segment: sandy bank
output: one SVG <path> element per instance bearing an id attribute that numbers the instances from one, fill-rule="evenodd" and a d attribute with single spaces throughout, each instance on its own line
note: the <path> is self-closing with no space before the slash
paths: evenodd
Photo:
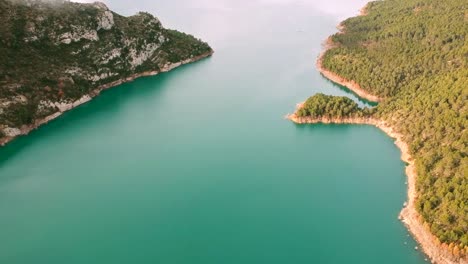
<path id="1" fill-rule="evenodd" d="M 59 104 L 57 112 L 39 120 L 35 120 L 33 124 L 27 125 L 22 126 L 16 135 L 7 137 L 0 138 L 0 146 L 3 146 L 15 139 L 16 137 L 29 134 L 32 130 L 36 129 L 42 125 L 47 123 L 54 119 L 58 118 L 60 116 L 65 112 L 81 105 L 91 100 L 95 97 L 99 95 L 102 91 L 119 85 L 124 83 L 129 82 L 141 77 L 150 76 L 156 75 L 163 72 L 167 72 L 182 65 L 191 63 L 202 59 L 211 56 L 214 52 L 212 51 L 180 62 L 175 63 L 167 64 L 162 68 L 158 71 L 149 71 L 135 74 L 128 77 L 117 80 L 100 86 L 89 93 L 83 96 L 79 99 L 73 102 L 69 103 L 63 103 Z"/>

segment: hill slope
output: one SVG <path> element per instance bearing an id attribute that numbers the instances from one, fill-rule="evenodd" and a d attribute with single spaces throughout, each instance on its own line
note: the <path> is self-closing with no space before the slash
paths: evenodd
<path id="1" fill-rule="evenodd" d="M 415 206 L 428 230 L 437 237 L 436 244 L 442 242 L 441 247 L 452 253 L 455 259 L 466 254 L 468 247 L 468 103 L 468 2 L 464 0 L 388 0 L 368 3 L 364 15 L 348 19 L 341 24 L 342 31 L 332 36 L 329 40 L 331 48 L 327 50 L 321 59 L 323 69 L 336 73 L 348 82 L 355 82 L 368 93 L 383 99 L 375 109 L 354 110 L 349 114 L 357 118 L 375 119 L 382 120 L 400 134 L 409 147 L 409 151 L 414 160 L 417 173 L 416 189 L 417 193 Z M 341 111 L 325 109 L 326 104 L 319 100 L 324 95 L 315 95 L 295 115 L 317 119 L 317 112 L 323 119 L 342 118 Z M 332 102 L 340 99 L 326 98 Z"/>
<path id="2" fill-rule="evenodd" d="M 142 75 L 149 75 L 168 70 L 182 63 L 187 63 L 211 55 L 213 51 L 207 44 L 189 35 L 164 28 L 158 19 L 147 13 L 140 13 L 126 18 L 111 11 L 102 3 L 87 4 L 73 3 L 68 1 L 0 0 L 0 88 L 0 142 L 5 142 L 17 135 L 27 133 L 32 128 L 66 110 L 88 100 L 99 93 L 102 89 Z"/>

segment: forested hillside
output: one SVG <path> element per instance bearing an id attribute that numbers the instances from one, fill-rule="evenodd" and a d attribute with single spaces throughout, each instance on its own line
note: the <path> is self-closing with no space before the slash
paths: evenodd
<path id="1" fill-rule="evenodd" d="M 455 254 L 461 250 L 466 251 L 468 244 L 468 109 L 468 0 L 386 0 L 369 3 L 365 11 L 365 15 L 348 19 L 342 23 L 343 31 L 331 37 L 333 47 L 326 52 L 323 58 L 323 66 L 328 69 L 347 79 L 356 81 L 367 91 L 384 99 L 371 113 L 373 117 L 383 119 L 405 137 L 404 141 L 408 143 L 417 168 L 417 209 L 432 232 L 442 242 L 449 244 Z M 322 115 L 335 116 L 340 113 L 327 111 Z M 361 112 L 353 109 L 356 114 Z"/>
<path id="2" fill-rule="evenodd" d="M 77 3 L 60 0 L 0 0 L 0 140 L 22 134 L 37 121 L 62 111 L 75 101 L 92 94 L 96 88 L 146 72 L 158 72 L 170 68 L 172 64 L 210 55 L 213 51 L 208 44 L 190 35 L 164 28 L 159 20 L 151 14 L 142 12 L 129 17 L 125 17 L 111 11 L 104 3 L 96 2 L 91 4 Z"/>

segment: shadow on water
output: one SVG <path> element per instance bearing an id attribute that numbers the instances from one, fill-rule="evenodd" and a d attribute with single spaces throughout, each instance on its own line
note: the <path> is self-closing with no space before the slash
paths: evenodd
<path id="1" fill-rule="evenodd" d="M 353 91 L 347 87 L 339 84 L 330 80 L 322 75 L 323 74 L 320 74 L 327 82 L 332 84 L 333 86 L 346 93 L 349 94 L 353 95 L 353 98 L 350 99 L 356 99 L 365 106 L 368 107 L 374 107 L 378 105 L 378 103 L 376 102 L 370 101 L 365 99 L 361 97 Z"/>
<path id="2" fill-rule="evenodd" d="M 292 122 L 291 122 L 297 131 L 299 131 L 302 133 L 308 133 L 315 134 L 313 133 L 321 134 L 325 133 L 330 134 L 339 133 L 340 135 L 343 131 L 347 131 L 347 130 L 351 131 L 355 130 L 356 127 L 367 127 L 372 125 L 360 124 L 324 124 L 320 123 L 314 124 L 299 124 Z M 337 130 L 337 128 L 338 127 L 341 129 Z"/>
<path id="3" fill-rule="evenodd" d="M 46 137 L 53 137 L 55 133 L 58 133 L 69 126 L 82 122 L 91 117 L 96 118 L 103 114 L 115 115 L 124 104 L 130 101 L 149 97 L 149 95 L 158 97 L 165 91 L 165 87 L 168 87 L 168 83 L 179 75 L 187 71 L 192 70 L 196 66 L 207 63 L 210 58 L 206 58 L 194 63 L 181 66 L 168 72 L 159 74 L 154 76 L 142 77 L 130 82 L 122 84 L 100 92 L 102 93 L 89 102 L 82 105 L 76 108 L 66 112 L 59 117 L 47 123 L 32 131 L 27 135 L 18 137 L 3 147 L 0 147 L 0 169 L 8 161 L 29 147 L 40 142 L 40 140 Z"/>

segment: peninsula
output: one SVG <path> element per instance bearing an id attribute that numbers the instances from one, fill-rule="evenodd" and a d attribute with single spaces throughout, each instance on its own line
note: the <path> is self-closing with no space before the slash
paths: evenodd
<path id="1" fill-rule="evenodd" d="M 164 28 L 159 20 L 151 14 L 142 12 L 130 17 L 125 17 L 111 11 L 105 4 L 98 2 L 90 4 L 77 3 L 61 0 L 44 1 L 38 0 L 0 0 L 0 95 L 0 146 L 20 135 L 28 134 L 31 130 L 59 116 L 64 112 L 89 101 L 103 90 L 140 77 L 154 75 L 212 55 L 213 51 L 208 44 L 190 35 Z"/>
<path id="2" fill-rule="evenodd" d="M 439 1 L 435 0 L 387 0 L 369 3 L 359 16 L 345 20 L 339 27 L 340 31 L 328 39 L 325 52 L 318 58 L 317 65 L 322 74 L 331 80 L 347 87 L 366 99 L 380 102 L 378 106 L 371 108 L 361 108 L 349 98 L 316 94 L 303 103 L 299 104 L 294 114 L 287 117 L 295 123 L 340 123 L 374 125 L 396 139 L 396 143 L 402 152 L 402 159 L 408 164 L 406 170 L 408 178 L 408 201 L 399 215 L 433 263 L 468 263 L 468 177 L 467 173 L 468 157 L 467 153 L 468 131 L 468 88 L 468 55 L 466 0 Z"/>

